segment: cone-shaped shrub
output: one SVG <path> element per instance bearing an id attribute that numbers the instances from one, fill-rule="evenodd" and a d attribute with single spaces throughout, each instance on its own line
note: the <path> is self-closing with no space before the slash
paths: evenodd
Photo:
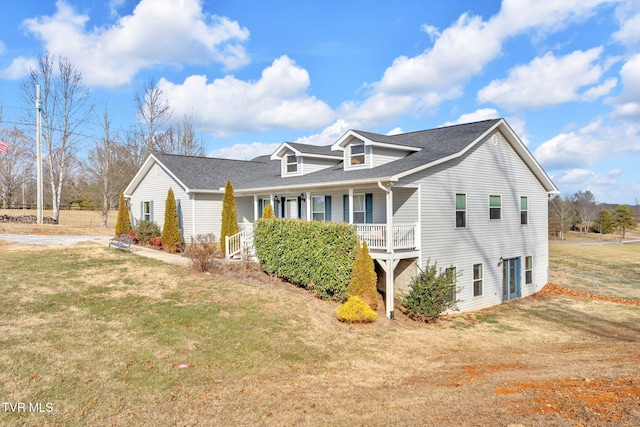
<path id="1" fill-rule="evenodd" d="M 378 303 L 377 284 L 377 277 L 374 266 L 373 260 L 370 255 L 366 241 L 360 246 L 359 244 L 356 249 L 356 253 L 348 289 L 349 296 L 356 296 L 361 297 L 375 312 Z"/>
<path id="2" fill-rule="evenodd" d="M 227 180 L 223 199 L 222 214 L 222 220 L 220 236 L 220 245 L 223 256 L 226 256 L 226 237 L 236 235 L 239 231 L 237 220 L 236 206 L 233 187 L 229 179 Z"/>
<path id="3" fill-rule="evenodd" d="M 350 296 L 348 301 L 337 308 L 336 313 L 338 320 L 349 323 L 367 323 L 374 322 L 377 317 L 377 312 L 372 309 L 369 305 L 358 296 Z"/>
<path id="4" fill-rule="evenodd" d="M 118 237 L 122 234 L 128 234 L 132 231 L 130 218 L 126 203 L 124 197 L 123 193 L 120 194 L 117 220 L 115 230 L 116 237 Z"/>
<path id="5" fill-rule="evenodd" d="M 262 219 L 275 219 L 275 215 L 272 207 L 271 204 L 269 204 L 264 207 L 262 215 Z"/>
<path id="6" fill-rule="evenodd" d="M 175 197 L 172 188 L 169 188 L 165 206 L 165 213 L 164 222 L 161 239 L 162 244 L 168 252 L 173 252 L 179 250 L 182 244 L 182 238 L 179 227 L 179 221 Z"/>

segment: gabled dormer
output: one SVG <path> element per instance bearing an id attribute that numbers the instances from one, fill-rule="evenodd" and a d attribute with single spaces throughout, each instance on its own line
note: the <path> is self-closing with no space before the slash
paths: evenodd
<path id="1" fill-rule="evenodd" d="M 402 158 L 416 151 L 420 151 L 420 147 L 418 147 L 408 144 L 399 137 L 395 136 L 382 135 L 359 131 L 349 130 L 337 142 L 332 145 L 331 149 L 335 151 L 343 151 L 344 170 L 353 170 L 373 168 Z"/>
<path id="2" fill-rule="evenodd" d="M 284 177 L 298 176 L 310 173 L 334 166 L 342 160 L 342 155 L 331 151 L 331 146 L 318 146 L 296 143 L 284 142 L 277 148 L 271 156 L 271 160 L 281 160 L 281 176 Z"/>

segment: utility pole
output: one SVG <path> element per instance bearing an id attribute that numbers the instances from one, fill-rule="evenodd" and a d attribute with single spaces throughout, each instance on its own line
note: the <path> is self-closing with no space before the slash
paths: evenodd
<path id="1" fill-rule="evenodd" d="M 40 91 L 40 85 L 36 84 L 36 99 L 37 121 L 36 129 L 37 135 L 36 134 L 37 148 L 37 172 L 36 170 L 37 178 L 37 224 L 43 224 L 43 188 L 42 165 L 41 129 L 41 114 Z"/>

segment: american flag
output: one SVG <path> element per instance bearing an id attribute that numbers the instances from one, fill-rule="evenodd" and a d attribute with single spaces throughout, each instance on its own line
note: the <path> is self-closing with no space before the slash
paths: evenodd
<path id="1" fill-rule="evenodd" d="M 0 141 L 0 152 L 5 153 L 7 153 L 8 148 L 8 144 L 2 141 Z"/>

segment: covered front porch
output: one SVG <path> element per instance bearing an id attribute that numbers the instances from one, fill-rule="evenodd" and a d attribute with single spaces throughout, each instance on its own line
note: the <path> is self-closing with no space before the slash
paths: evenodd
<path id="1" fill-rule="evenodd" d="M 270 203 L 277 218 L 296 218 L 308 221 L 322 221 L 345 222 L 353 225 L 360 240 L 367 243 L 371 256 L 385 272 L 386 315 L 393 319 L 394 271 L 400 260 L 420 259 L 421 227 L 420 187 L 395 187 L 389 184 L 378 183 L 375 187 L 356 187 L 344 189 L 328 189 L 309 191 L 302 189 L 290 189 L 266 194 L 236 195 L 238 218 L 242 220 L 240 231 L 237 235 L 229 237 L 225 243 L 227 256 L 232 257 L 246 253 L 251 254 L 253 245 L 253 222 L 261 217 L 265 207 Z"/>

